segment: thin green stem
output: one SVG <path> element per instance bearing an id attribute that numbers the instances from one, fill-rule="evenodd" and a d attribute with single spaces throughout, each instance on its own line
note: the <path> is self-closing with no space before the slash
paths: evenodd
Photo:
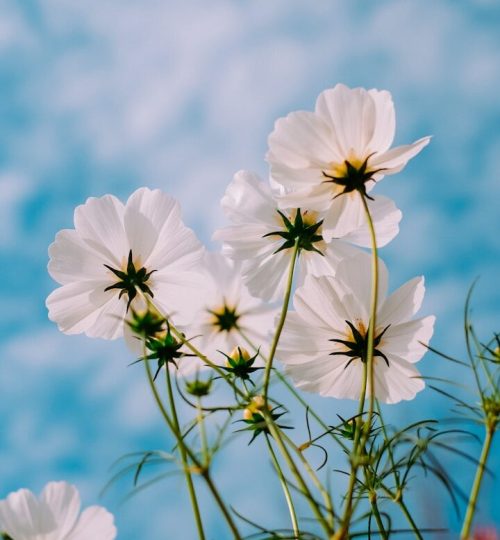
<path id="1" fill-rule="evenodd" d="M 201 445 L 201 449 L 203 458 L 203 464 L 206 469 L 209 466 L 210 460 L 210 455 L 207 438 L 204 419 L 205 420 L 204 414 L 201 403 L 201 400 L 198 396 L 196 405 L 197 413 L 197 421 L 199 428 Z"/>
<path id="2" fill-rule="evenodd" d="M 469 500 L 464 520 L 460 538 L 463 540 L 468 540 L 474 516 L 477 506 L 477 501 L 485 468 L 488 458 L 494 434 L 494 428 L 487 426 L 485 439 L 483 445 L 472 488 L 470 494 Z"/>
<path id="3" fill-rule="evenodd" d="M 204 469 L 202 465 L 188 446 L 186 446 L 182 436 L 176 429 L 174 423 L 164 406 L 155 384 L 149 363 L 146 359 L 144 362 L 148 380 L 153 396 L 162 416 L 175 437 L 179 446 L 184 448 L 186 453 L 193 463 L 198 471 L 200 471 L 212 494 L 225 518 L 228 525 L 234 535 L 234 540 L 241 540 L 241 536 L 238 531 L 220 495 L 209 474 L 208 470 Z"/>
<path id="4" fill-rule="evenodd" d="M 344 538 L 348 532 L 352 515 L 352 500 L 362 451 L 366 444 L 371 429 L 374 410 L 375 391 L 374 376 L 374 341 L 375 337 L 378 294 L 378 252 L 375 229 L 365 195 L 359 192 L 361 199 L 370 235 L 372 256 L 371 274 L 372 284 L 371 288 L 369 322 L 367 338 L 367 354 L 363 372 L 363 377 L 359 402 L 357 423 L 362 429 L 356 430 L 351 459 L 351 469 L 341 529 L 338 534 L 338 538 Z M 369 394 L 369 402 L 368 417 L 366 421 L 362 421 L 367 390 Z"/>
<path id="5" fill-rule="evenodd" d="M 193 481 L 187 458 L 185 444 L 179 444 L 179 449 L 189 494 L 199 538 L 204 540 L 205 536 L 199 506 Z M 173 391 L 169 366 L 166 366 L 165 372 L 166 372 L 167 391 L 174 427 L 180 438 L 182 438 L 182 434 L 178 418 Z"/>
<path id="6" fill-rule="evenodd" d="M 264 377 L 263 392 L 264 399 L 267 401 L 267 397 L 271 371 L 274 358 L 281 334 L 285 322 L 292 289 L 294 271 L 299 251 L 299 239 L 296 239 L 290 262 L 288 276 L 282 308 L 280 317 L 274 336 L 271 346 L 265 369 Z"/>
<path id="7" fill-rule="evenodd" d="M 278 460 L 274 451 L 268 435 L 266 433 L 266 440 L 273 464 L 280 480 L 286 501 L 289 511 L 293 530 L 295 539 L 299 539 L 299 528 L 296 514 L 292 498 L 289 490 L 288 485 Z"/>
<path id="8" fill-rule="evenodd" d="M 333 502 L 329 493 L 324 487 L 301 450 L 285 433 L 282 433 L 283 440 L 293 449 L 302 463 L 313 483 L 323 497 L 325 507 L 328 513 L 327 519 L 332 530 L 334 529 L 334 513 Z"/>
<path id="9" fill-rule="evenodd" d="M 378 283 L 379 279 L 378 264 L 378 252 L 375 229 L 368 205 L 365 196 L 360 193 L 370 233 L 372 256 L 372 281 L 370 303 L 370 315 L 367 342 L 367 357 L 366 361 L 368 374 L 369 404 L 369 411 L 367 423 L 367 427 L 365 431 L 366 436 L 362 437 L 366 441 L 371 425 L 374 409 L 375 392 L 374 375 L 374 344 L 376 325 L 376 320 L 378 296 Z"/>
<path id="10" fill-rule="evenodd" d="M 376 520 L 380 535 L 384 540 L 388 538 L 387 531 L 386 533 L 385 528 L 378 508 L 376 492 L 370 495 L 370 503 L 373 515 L 374 515 Z"/>
<path id="11" fill-rule="evenodd" d="M 264 412 L 270 433 L 277 445 L 290 470 L 297 481 L 299 487 L 306 499 L 309 503 L 319 523 L 328 535 L 331 535 L 333 532 L 328 522 L 324 517 L 309 488 L 301 475 L 299 470 L 282 439 L 282 434 L 270 417 L 270 415 Z"/>

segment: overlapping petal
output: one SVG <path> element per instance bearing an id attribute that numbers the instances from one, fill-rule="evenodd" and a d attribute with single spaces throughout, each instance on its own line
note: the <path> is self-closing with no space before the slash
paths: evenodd
<path id="1" fill-rule="evenodd" d="M 198 293 L 203 278 L 197 267 L 203 256 L 203 249 L 193 232 L 183 224 L 178 203 L 171 197 L 159 191 L 142 188 L 132 194 L 125 205 L 111 195 L 89 199 L 75 210 L 75 229 L 61 231 L 49 249 L 49 273 L 62 286 L 50 294 L 46 301 L 50 317 L 64 333 L 85 333 L 90 336 L 113 339 L 123 334 L 123 320 L 131 301 L 136 301 L 140 295 L 133 292 L 139 286 L 145 294 L 152 294 L 155 300 L 167 314 L 177 317 L 175 322 L 186 323 L 197 309 Z M 109 288 L 123 281 L 113 270 L 127 274 L 129 256 L 136 271 L 145 268 L 142 282 L 133 281 L 128 286 Z"/>
<path id="2" fill-rule="evenodd" d="M 0 502 L 0 531 L 6 534 L 14 540 L 113 540 L 117 534 L 113 516 L 102 507 L 97 506 L 89 507 L 79 517 L 80 509 L 80 499 L 77 489 L 73 486 L 65 482 L 50 482 L 45 487 L 40 497 L 36 497 L 32 492 L 26 489 L 22 489 L 12 493 L 5 499 Z"/>
<path id="3" fill-rule="evenodd" d="M 278 204 L 271 187 L 263 183 L 256 174 L 241 170 L 235 176 L 222 200 L 222 208 L 233 224 L 215 232 L 214 239 L 223 241 L 223 253 L 233 259 L 242 263 L 242 272 L 244 281 L 252 295 L 271 301 L 280 300 L 283 295 L 293 248 L 281 249 L 285 240 L 277 233 L 286 231 L 283 220 L 279 213 Z M 359 201 L 356 212 L 340 213 L 345 218 L 342 222 L 330 224 L 331 215 L 312 212 L 306 208 L 299 209 L 304 219 L 314 216 L 314 222 L 324 221 L 317 233 L 324 239 L 315 241 L 313 250 L 301 249 L 299 256 L 298 284 L 302 283 L 306 275 L 333 275 L 339 262 L 344 258 L 360 252 L 352 244 L 364 247 L 370 245 L 370 237 L 366 219 Z M 389 199 L 381 198 L 369 203 L 380 247 L 397 235 L 401 213 Z M 292 221 L 298 209 L 287 212 Z M 343 199 L 339 198 L 337 204 L 344 205 Z"/>
<path id="4" fill-rule="evenodd" d="M 298 288 L 294 296 L 294 311 L 288 314 L 278 351 L 280 359 L 298 387 L 325 396 L 341 398 L 359 399 L 363 377 L 364 348 L 356 347 L 353 326 L 366 343 L 369 321 L 371 285 L 370 267 L 365 255 L 358 255 L 339 262 L 335 277 L 327 276 L 320 277 L 308 276 L 302 286 Z M 386 298 L 388 275 L 384 264 L 379 261 L 379 291 L 374 358 L 375 394 L 378 400 L 388 403 L 411 399 L 425 386 L 413 364 L 421 359 L 432 336 L 435 318 L 431 316 L 419 319 L 413 319 L 421 304 L 424 293 L 423 278 L 415 278 Z"/>
<path id="5" fill-rule="evenodd" d="M 376 183 L 384 176 L 398 172 L 429 143 L 430 137 L 422 138 L 412 144 L 391 148 L 395 131 L 395 112 L 390 92 L 373 89 L 353 88 L 340 84 L 321 93 L 317 100 L 314 112 L 294 112 L 276 122 L 275 127 L 268 140 L 269 148 L 267 159 L 270 165 L 272 179 L 285 190 L 279 197 L 280 208 L 306 207 L 325 213 L 325 240 L 345 236 L 353 223 L 360 223 L 363 213 L 360 197 L 371 191 Z M 348 178 L 347 164 L 354 170 L 364 171 L 363 188 L 354 182 L 347 190 L 342 183 L 336 180 Z"/>

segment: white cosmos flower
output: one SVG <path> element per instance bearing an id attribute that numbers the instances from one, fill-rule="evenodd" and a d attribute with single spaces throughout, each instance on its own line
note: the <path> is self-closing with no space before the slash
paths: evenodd
<path id="1" fill-rule="evenodd" d="M 123 320 L 130 302 L 140 300 L 136 287 L 148 295 L 154 295 L 154 301 L 177 322 L 188 318 L 199 297 L 196 288 L 200 283 L 200 275 L 195 269 L 203 255 L 203 249 L 192 231 L 182 223 L 179 204 L 171 197 L 158 190 L 142 188 L 133 193 L 125 204 L 112 195 L 89 199 L 74 211 L 74 229 L 60 231 L 49 249 L 50 261 L 48 265 L 49 274 L 62 286 L 50 294 L 46 303 L 49 310 L 49 318 L 58 324 L 60 330 L 68 334 L 85 333 L 89 336 L 114 339 L 123 333 Z"/>
<path id="2" fill-rule="evenodd" d="M 215 232 L 214 239 L 224 241 L 223 252 L 233 259 L 241 262 L 244 279 L 252 295 L 274 301 L 283 296 L 293 246 L 281 250 L 287 240 L 277 233 L 286 233 L 287 229 L 282 214 L 294 224 L 297 217 L 297 209 L 281 212 L 269 186 L 261 181 L 257 175 L 247 171 L 239 171 L 227 189 L 221 203 L 223 209 L 228 218 L 232 221 L 232 225 Z M 358 252 L 351 244 L 366 247 L 370 246 L 370 237 L 365 217 L 361 215 L 357 219 L 352 221 L 350 230 L 345 230 L 341 237 L 333 239 L 328 244 L 322 239 L 323 230 L 322 225 L 312 232 L 316 235 L 310 245 L 300 250 L 298 283 L 302 282 L 305 275 L 309 274 L 317 276 L 333 274 L 339 261 Z M 380 197 L 375 201 L 369 201 L 370 207 L 376 230 L 378 246 L 384 246 L 397 235 L 401 213 L 390 199 Z M 300 215 L 304 224 L 312 226 L 323 219 L 323 214 L 303 208 Z"/>
<path id="3" fill-rule="evenodd" d="M 359 399 L 361 389 L 366 349 L 366 338 L 369 320 L 371 283 L 370 268 L 365 257 L 356 256 L 340 262 L 335 278 L 308 276 L 303 286 L 296 291 L 293 302 L 296 311 L 288 313 L 279 348 L 279 357 L 294 381 L 297 387 L 326 396 L 341 398 Z M 433 332 L 434 316 L 417 319 L 412 318 L 420 308 L 424 295 L 424 280 L 421 276 L 410 281 L 386 298 L 388 277 L 385 265 L 380 261 L 379 274 L 379 295 L 375 334 L 374 372 L 376 398 L 386 403 L 392 403 L 412 399 L 426 385 L 413 365 L 422 358 Z"/>
<path id="4" fill-rule="evenodd" d="M 190 326 L 186 337 L 197 336 L 191 342 L 212 361 L 218 364 L 224 363 L 224 358 L 220 351 L 229 356 L 235 347 L 246 348 L 251 354 L 255 352 L 243 336 L 245 336 L 255 348 L 259 348 L 263 356 L 267 356 L 269 347 L 267 337 L 274 327 L 274 321 L 279 308 L 269 305 L 251 295 L 242 280 L 240 264 L 229 259 L 219 253 L 207 253 L 205 261 L 208 276 L 203 294 L 204 305 L 195 318 L 195 324 Z M 257 358 L 256 363 L 262 365 L 262 361 Z"/>
<path id="5" fill-rule="evenodd" d="M 267 157 L 271 167 L 271 177 L 287 190 L 280 202 L 283 208 L 306 207 L 326 212 L 323 232 L 326 241 L 333 237 L 342 237 L 363 214 L 362 201 L 358 191 L 369 192 L 375 183 L 385 175 L 393 174 L 402 170 L 408 161 L 422 150 L 429 142 L 429 137 L 422 138 L 412 144 L 391 148 L 395 132 L 395 114 L 393 102 L 389 92 L 374 89 L 350 88 L 338 83 L 334 88 L 322 92 L 318 98 L 314 112 L 302 111 L 294 112 L 276 122 L 274 130 L 269 137 L 269 151 Z"/>
<path id="6" fill-rule="evenodd" d="M 12 493 L 5 499 L 0 501 L 0 536 L 4 533 L 14 540 L 113 540 L 117 533 L 112 515 L 105 508 L 98 506 L 87 507 L 80 515 L 81 504 L 79 494 L 75 486 L 64 482 L 50 482 L 44 488 L 39 498 L 25 488 Z"/>

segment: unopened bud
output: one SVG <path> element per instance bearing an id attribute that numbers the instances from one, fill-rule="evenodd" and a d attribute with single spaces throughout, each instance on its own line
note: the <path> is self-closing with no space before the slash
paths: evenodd
<path id="1" fill-rule="evenodd" d="M 247 362 L 251 359 L 251 355 L 249 353 L 245 348 L 240 347 L 236 347 L 230 352 L 229 358 L 233 360 L 239 364 L 243 362 Z M 226 367 L 232 367 L 228 358 L 226 361 Z"/>

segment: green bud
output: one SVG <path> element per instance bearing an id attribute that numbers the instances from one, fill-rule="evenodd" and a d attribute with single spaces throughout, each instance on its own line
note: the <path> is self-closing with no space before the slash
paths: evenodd
<path id="1" fill-rule="evenodd" d="M 197 378 L 192 381 L 186 381 L 185 386 L 186 392 L 191 395 L 199 398 L 204 397 L 210 394 L 212 387 L 213 378 L 211 378 L 205 381 L 200 380 Z"/>

